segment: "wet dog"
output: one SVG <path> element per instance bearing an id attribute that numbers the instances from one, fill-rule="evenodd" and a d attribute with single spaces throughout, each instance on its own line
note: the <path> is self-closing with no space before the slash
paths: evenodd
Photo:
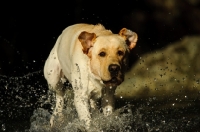
<path id="1" fill-rule="evenodd" d="M 127 63 L 127 58 L 129 53 L 131 49 L 135 47 L 137 40 L 137 34 L 128 29 L 124 28 L 120 30 L 119 34 L 113 34 L 110 30 L 106 30 L 102 25 L 77 24 L 67 27 L 58 38 L 55 45 L 51 51 L 49 56 L 45 63 L 44 70 L 44 75 L 49 85 L 49 88 L 56 92 L 56 105 L 52 116 L 50 122 L 52 127 L 54 121 L 55 114 L 62 118 L 62 112 L 64 103 L 64 99 L 65 89 L 63 84 L 67 79 L 72 85 L 74 93 L 74 103 L 80 120 L 84 120 L 87 129 L 90 127 L 91 117 L 90 112 L 90 108 L 95 108 L 97 99 L 101 98 L 101 103 L 104 115 L 110 115 L 114 109 L 114 94 L 116 87 L 122 83 L 124 79 L 124 73 L 126 69 Z"/>

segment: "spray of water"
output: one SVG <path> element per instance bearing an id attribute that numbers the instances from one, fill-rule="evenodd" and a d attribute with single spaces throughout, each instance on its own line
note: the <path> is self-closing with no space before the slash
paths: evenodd
<path id="1" fill-rule="evenodd" d="M 64 119 L 60 122 L 56 122 L 54 127 L 51 128 L 49 122 L 55 103 L 55 96 L 53 92 L 48 90 L 47 84 L 43 76 L 42 70 L 20 77 L 14 77 L 0 76 L 0 131 L 8 131 L 10 132 L 15 131 L 38 132 L 83 132 L 85 131 L 84 123 L 79 121 L 73 102 L 73 93 L 69 88 L 65 98 Z M 191 131 L 200 131 L 200 117 L 199 110 L 200 112 L 199 100 L 198 98 L 194 99 L 186 95 L 181 99 L 182 95 L 177 95 L 159 101 L 156 97 L 152 97 L 139 99 L 134 99 L 127 101 L 124 97 L 116 100 L 116 110 L 110 116 L 106 117 L 102 114 L 101 109 L 97 110 L 91 110 L 92 118 L 91 128 L 87 131 L 92 132 L 139 132 L 143 131 L 147 132 L 164 131 L 178 131 L 182 132 Z"/>
<path id="2" fill-rule="evenodd" d="M 65 93 L 67 93 L 65 97 L 65 105 L 66 103 L 63 113 L 64 113 L 64 117 L 62 121 L 55 122 L 55 124 L 51 129 L 49 121 L 51 116 L 50 112 L 44 109 L 40 108 L 34 111 L 34 113 L 32 117 L 31 118 L 31 126 L 29 131 L 33 132 L 40 131 L 53 131 L 51 132 L 56 131 L 65 132 L 63 131 L 71 132 L 86 131 L 84 126 L 84 122 L 79 121 L 73 101 L 73 91 L 69 90 Z M 133 121 L 133 116 L 131 108 L 131 105 L 127 105 L 123 107 L 116 110 L 112 115 L 108 116 L 107 117 L 102 114 L 101 110 L 91 110 L 92 120 L 91 124 L 91 128 L 87 131 L 95 132 L 99 132 L 116 131 L 122 131 L 120 132 L 131 130 L 131 126 Z M 51 97 L 55 98 L 53 93 L 51 91 L 48 96 Z M 54 104 L 54 102 L 51 103 Z M 58 116 L 57 119 L 59 118 Z"/>

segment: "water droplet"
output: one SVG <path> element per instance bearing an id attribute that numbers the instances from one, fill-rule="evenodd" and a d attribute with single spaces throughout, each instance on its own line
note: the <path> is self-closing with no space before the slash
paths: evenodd
<path id="1" fill-rule="evenodd" d="M 156 127 L 156 131 L 159 131 L 161 129 L 157 128 Z"/>
<path id="2" fill-rule="evenodd" d="M 149 125 L 147 122 L 146 124 L 147 128 Z"/>
<path id="3" fill-rule="evenodd" d="M 165 120 L 161 121 L 163 123 L 161 124 L 165 124 Z"/>
<path id="4" fill-rule="evenodd" d="M 2 125 L 2 130 L 5 131 L 6 131 L 6 127 L 4 123 Z"/>

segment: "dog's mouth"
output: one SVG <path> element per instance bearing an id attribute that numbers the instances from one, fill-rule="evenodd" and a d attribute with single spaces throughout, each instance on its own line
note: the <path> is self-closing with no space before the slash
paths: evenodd
<path id="1" fill-rule="evenodd" d="M 123 81 L 123 79 L 122 78 L 112 77 L 111 79 L 107 81 L 103 81 L 103 83 L 107 86 L 116 86 L 120 85 Z"/>

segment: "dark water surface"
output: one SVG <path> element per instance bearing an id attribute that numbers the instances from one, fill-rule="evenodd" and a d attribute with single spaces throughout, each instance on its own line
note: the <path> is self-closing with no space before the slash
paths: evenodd
<path id="1" fill-rule="evenodd" d="M 65 132 L 63 131 L 76 132 L 85 131 L 83 123 L 78 120 L 77 114 L 73 104 L 73 95 L 71 90 L 67 90 L 69 94 L 66 95 L 66 107 L 64 110 L 65 115 L 64 122 L 58 122 L 55 127 L 51 128 L 49 122 L 52 111 L 54 107 L 54 94 L 50 91 L 48 91 L 47 85 L 43 75 L 42 71 L 36 71 L 38 72 L 31 73 L 21 77 L 14 77 L 0 76 L 0 131 L 4 132 L 24 132 L 22 131 L 31 132 Z M 140 98 L 128 100 L 126 99 L 117 99 L 116 106 L 116 110 L 112 115 L 105 117 L 98 111 L 100 110 L 92 111 L 92 128 L 88 131 L 95 132 L 158 132 L 196 132 L 200 131 L 200 93 L 188 93 L 188 95 L 172 95 L 161 98 L 153 97 Z"/>

